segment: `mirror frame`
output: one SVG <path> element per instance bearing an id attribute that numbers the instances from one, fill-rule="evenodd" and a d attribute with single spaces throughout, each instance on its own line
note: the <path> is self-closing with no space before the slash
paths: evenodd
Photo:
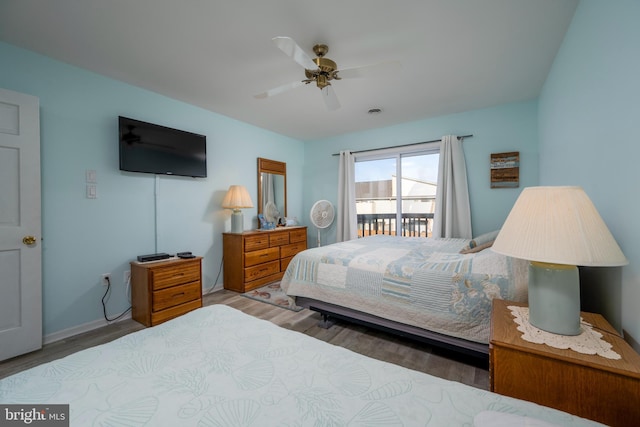
<path id="1" fill-rule="evenodd" d="M 286 167 L 286 163 L 274 160 L 263 158 L 258 158 L 258 172 L 257 176 L 258 184 L 258 204 L 257 213 L 259 214 L 263 213 L 262 175 L 262 173 L 269 173 L 284 176 L 284 210 L 283 217 L 287 217 L 287 190 Z"/>

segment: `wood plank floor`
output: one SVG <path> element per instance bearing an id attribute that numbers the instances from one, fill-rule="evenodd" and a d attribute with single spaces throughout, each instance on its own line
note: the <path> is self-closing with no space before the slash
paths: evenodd
<path id="1" fill-rule="evenodd" d="M 204 296 L 204 305 L 217 304 L 225 304 L 259 318 L 270 321 L 282 327 L 302 333 L 332 344 L 337 345 L 376 359 L 382 360 L 439 377 L 460 382 L 485 390 L 489 390 L 489 375 L 487 362 L 474 358 L 443 350 L 357 325 L 339 321 L 329 329 L 320 328 L 317 324 L 320 319 L 320 314 L 306 309 L 296 312 L 249 299 L 231 291 L 223 290 Z M 46 345 L 41 350 L 11 359 L 0 363 L 0 379 L 42 363 L 58 359 L 74 352 L 108 342 L 127 334 L 145 328 L 141 324 L 129 319 Z"/>

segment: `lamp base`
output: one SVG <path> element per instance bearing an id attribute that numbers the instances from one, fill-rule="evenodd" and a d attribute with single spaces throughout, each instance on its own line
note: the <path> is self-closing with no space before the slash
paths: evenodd
<path id="1" fill-rule="evenodd" d="M 244 223 L 243 219 L 243 215 L 240 209 L 234 209 L 232 214 L 231 217 L 231 232 L 234 233 L 241 233 L 245 230 L 243 230 Z"/>
<path id="2" fill-rule="evenodd" d="M 580 326 L 580 295 L 579 274 L 576 266 L 535 262 L 529 262 L 529 285 L 528 289 L 529 307 L 529 322 L 534 326 L 545 331 L 561 335 L 579 335 L 581 331 Z"/>

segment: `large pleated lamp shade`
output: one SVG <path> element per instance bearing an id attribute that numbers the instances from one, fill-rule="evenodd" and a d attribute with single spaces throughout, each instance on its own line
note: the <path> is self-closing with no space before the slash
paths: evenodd
<path id="1" fill-rule="evenodd" d="M 228 209 L 232 209 L 231 222 L 232 222 L 231 231 L 233 233 L 243 233 L 243 215 L 240 209 L 247 208 L 252 208 L 253 204 L 250 196 L 245 186 L 237 185 L 231 185 L 229 188 L 222 202 L 222 207 Z"/>
<path id="2" fill-rule="evenodd" d="M 493 252 L 529 261 L 529 321 L 535 327 L 553 333 L 563 335 L 580 335 L 580 294 L 578 266 L 610 267 L 627 265 L 628 262 L 594 205 L 581 187 L 571 186 L 552 187 L 529 187 L 524 189 L 514 205 L 492 247 Z"/>

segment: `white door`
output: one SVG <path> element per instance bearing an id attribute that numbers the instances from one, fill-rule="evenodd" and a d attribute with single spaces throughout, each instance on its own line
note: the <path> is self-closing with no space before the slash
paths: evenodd
<path id="1" fill-rule="evenodd" d="M 35 97 L 6 90 L 0 88 L 0 361 L 42 348 L 41 208 L 39 99 Z"/>

